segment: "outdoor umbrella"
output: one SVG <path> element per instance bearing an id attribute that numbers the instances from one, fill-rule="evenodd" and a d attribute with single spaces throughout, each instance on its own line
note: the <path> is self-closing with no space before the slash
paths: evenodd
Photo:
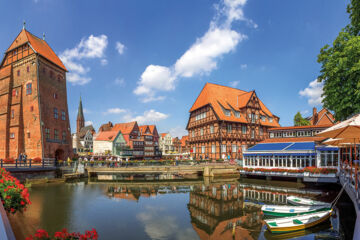
<path id="1" fill-rule="evenodd" d="M 330 138 L 323 142 L 323 144 L 329 145 L 340 146 L 344 146 L 352 144 L 360 144 L 360 136 L 357 138 L 335 138 L 337 139 Z"/>
<path id="2" fill-rule="evenodd" d="M 360 114 L 356 114 L 356 115 L 350 118 L 331 127 L 317 134 L 317 136 L 325 137 L 330 138 L 334 138 L 332 139 L 339 138 L 352 139 L 359 138 L 360 136 Z"/>

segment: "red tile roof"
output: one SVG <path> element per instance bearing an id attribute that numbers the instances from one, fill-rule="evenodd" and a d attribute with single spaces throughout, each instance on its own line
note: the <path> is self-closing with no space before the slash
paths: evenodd
<path id="1" fill-rule="evenodd" d="M 269 131 L 288 130 L 297 129 L 310 129 L 323 128 L 327 128 L 333 125 L 310 125 L 308 126 L 295 126 L 279 127 L 269 129 Z"/>
<path id="2" fill-rule="evenodd" d="M 27 31 L 27 30 L 23 29 L 19 34 L 15 40 L 11 45 L 6 52 L 8 52 L 26 43 L 29 43 L 36 53 L 37 53 L 48 60 L 64 70 L 67 71 L 66 67 L 64 65 L 60 59 L 46 42 L 46 41 L 39 38 Z"/>
<path id="3" fill-rule="evenodd" d="M 327 138 L 321 137 L 299 137 L 297 138 L 269 138 L 262 141 L 259 143 L 275 143 L 280 142 L 278 143 L 287 142 L 311 142 L 315 141 L 316 142 L 320 142 L 326 139 Z"/>
<path id="4" fill-rule="evenodd" d="M 206 83 L 204 87 L 191 108 L 190 111 L 191 112 L 196 110 L 207 105 L 211 105 L 217 115 L 221 120 L 237 122 L 247 123 L 247 120 L 243 114 L 240 114 L 240 117 L 235 117 L 232 111 L 230 116 L 226 116 L 223 111 L 222 108 L 228 109 L 229 110 L 233 109 L 237 111 L 247 106 L 248 102 L 255 93 L 255 91 L 248 92 L 238 89 L 211 83 Z M 272 114 L 269 110 L 259 98 L 259 102 L 261 110 L 260 113 L 274 119 L 271 123 L 267 117 L 265 121 L 261 121 L 261 125 L 276 127 L 280 126 L 276 119 L 275 120 L 276 116 Z"/>
<path id="5" fill-rule="evenodd" d="M 136 121 L 132 121 L 134 122 L 122 123 L 115 124 L 113 128 L 111 129 L 114 130 L 121 131 L 121 132 L 123 135 L 128 134 L 130 134 L 133 130 L 137 123 Z"/>
<path id="6" fill-rule="evenodd" d="M 183 136 L 180 141 L 181 141 L 181 146 L 186 146 L 186 141 L 188 141 L 188 137 L 189 139 L 188 135 L 184 136 Z"/>
<path id="7" fill-rule="evenodd" d="M 103 131 L 101 132 L 100 132 L 96 135 L 95 140 L 98 141 L 114 141 L 116 137 L 119 133 L 119 131 Z"/>

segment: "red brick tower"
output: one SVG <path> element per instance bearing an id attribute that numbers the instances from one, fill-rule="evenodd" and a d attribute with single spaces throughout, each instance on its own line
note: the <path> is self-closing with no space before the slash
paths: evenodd
<path id="1" fill-rule="evenodd" d="M 6 51 L 3 59 L 0 65 L 0 158 L 12 157 L 17 158 L 20 153 L 26 153 L 29 159 L 35 157 L 65 159 L 72 154 L 72 144 L 71 140 L 67 101 L 66 80 L 66 74 L 67 70 L 59 58 L 45 41 L 35 36 L 23 28 L 14 41 Z"/>

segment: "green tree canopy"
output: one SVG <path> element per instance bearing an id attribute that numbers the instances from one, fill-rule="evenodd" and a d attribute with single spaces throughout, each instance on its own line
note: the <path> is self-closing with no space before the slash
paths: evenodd
<path id="1" fill-rule="evenodd" d="M 323 101 L 324 107 L 334 111 L 336 120 L 343 120 L 351 115 L 360 111 L 360 35 L 360 0 L 351 0 L 351 3 L 347 6 L 347 11 L 350 15 L 350 24 L 345 27 L 334 41 L 332 46 L 326 45 L 320 50 L 320 54 L 318 56 L 318 62 L 322 65 L 318 81 L 324 82 L 323 93 Z"/>
<path id="2" fill-rule="evenodd" d="M 300 112 L 297 112 L 295 116 L 294 117 L 294 126 L 305 126 L 310 125 L 310 123 L 307 119 L 303 118 Z"/>

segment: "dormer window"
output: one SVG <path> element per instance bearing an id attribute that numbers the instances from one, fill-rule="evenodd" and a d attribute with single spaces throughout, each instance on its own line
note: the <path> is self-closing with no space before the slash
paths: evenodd
<path id="1" fill-rule="evenodd" d="M 240 112 L 238 111 L 234 111 L 234 113 L 235 117 L 240 118 Z"/>
<path id="2" fill-rule="evenodd" d="M 229 109 L 225 109 L 222 105 L 221 107 L 223 112 L 226 116 L 231 116 L 230 110 Z"/>
<path id="3" fill-rule="evenodd" d="M 273 122 L 273 118 L 269 117 L 269 122 Z"/>

